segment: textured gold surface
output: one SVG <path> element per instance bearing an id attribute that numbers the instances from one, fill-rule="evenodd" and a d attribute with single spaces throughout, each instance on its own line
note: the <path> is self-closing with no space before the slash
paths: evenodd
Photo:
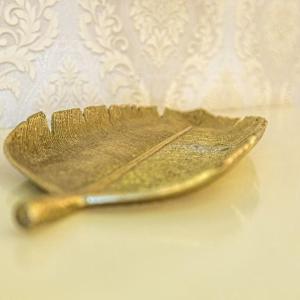
<path id="1" fill-rule="evenodd" d="M 103 204 L 150 200 L 179 194 L 210 181 L 225 171 L 236 161 L 248 152 L 262 136 L 266 126 L 266 120 L 260 117 L 248 117 L 241 119 L 214 116 L 203 110 L 184 112 L 166 110 L 163 116 L 158 115 L 156 108 L 150 108 L 130 106 L 113 106 L 109 108 L 103 107 L 87 107 L 82 114 L 81 109 L 75 109 L 53 113 L 51 131 L 48 127 L 44 113 L 35 114 L 16 128 L 8 137 L 5 144 L 5 153 L 12 164 L 43 189 L 57 195 L 52 199 L 32 200 L 17 207 L 17 219 L 20 224 L 29 227 L 57 218 L 79 208 Z"/>

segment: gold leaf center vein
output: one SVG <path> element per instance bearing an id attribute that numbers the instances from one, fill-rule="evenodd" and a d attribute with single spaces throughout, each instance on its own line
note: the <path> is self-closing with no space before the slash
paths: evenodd
<path id="1" fill-rule="evenodd" d="M 193 126 L 189 126 L 171 136 L 159 143 L 129 162 L 125 165 L 119 168 L 103 179 L 99 181 L 91 183 L 91 184 L 86 186 L 78 192 L 83 193 L 98 192 L 102 190 L 117 180 L 122 176 L 142 162 L 159 151 L 164 147 L 172 142 L 192 129 Z"/>

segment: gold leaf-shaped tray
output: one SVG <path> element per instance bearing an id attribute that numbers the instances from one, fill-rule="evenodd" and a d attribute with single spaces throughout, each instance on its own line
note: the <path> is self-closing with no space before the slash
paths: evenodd
<path id="1" fill-rule="evenodd" d="M 261 137 L 266 127 L 266 119 L 259 117 L 231 118 L 215 116 L 201 109 L 189 112 L 181 112 L 167 109 L 161 117 L 155 107 L 117 106 L 105 107 L 87 107 L 83 113 L 79 108 L 54 113 L 50 130 L 45 115 L 41 112 L 32 116 L 18 126 L 8 137 L 5 143 L 5 152 L 10 162 L 39 186 L 54 195 L 44 200 L 31 200 L 20 205 L 17 210 L 17 218 L 20 224 L 28 227 L 57 218 L 79 208 L 111 203 L 142 201 L 166 197 L 185 192 L 212 180 L 225 171 L 249 151 Z"/>

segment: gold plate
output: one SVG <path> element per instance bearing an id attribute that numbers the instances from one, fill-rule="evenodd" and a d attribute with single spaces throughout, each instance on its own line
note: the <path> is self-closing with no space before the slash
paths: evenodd
<path id="1" fill-rule="evenodd" d="M 40 200 L 30 200 L 18 206 L 16 214 L 18 222 L 25 227 L 30 227 L 47 221 L 51 221 L 80 208 L 106 204 L 142 201 L 168 197 L 185 192 L 213 180 L 225 171 L 248 152 L 263 135 L 267 123 L 265 119 L 260 117 L 231 118 L 215 116 L 201 109 L 189 112 L 182 112 L 166 109 L 161 117 L 155 107 L 117 106 L 105 107 L 87 107 L 83 113 L 79 108 L 53 113 L 50 131 L 45 115 L 41 112 L 30 117 L 15 128 L 5 141 L 5 153 L 12 164 L 41 188 L 52 194 L 48 198 Z"/>

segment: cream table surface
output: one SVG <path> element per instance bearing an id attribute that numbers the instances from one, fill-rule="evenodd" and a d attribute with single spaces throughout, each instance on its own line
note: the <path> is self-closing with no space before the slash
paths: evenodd
<path id="1" fill-rule="evenodd" d="M 254 150 L 232 170 L 216 182 L 191 194 L 173 200 L 128 206 L 108 207 L 79 213 L 55 224 L 30 232 L 24 232 L 15 225 L 11 216 L 12 208 L 17 201 L 35 196 L 40 192 L 21 175 L 13 169 L 1 153 L 0 190 L 1 195 L 0 210 L 0 300 L 65 299 L 191 299 L 300 299 L 300 108 L 281 107 L 269 109 L 254 109 L 233 112 L 229 114 L 238 116 L 253 114 L 265 116 L 270 122 L 264 137 Z M 1 144 L 9 131 L 1 130 Z"/>

